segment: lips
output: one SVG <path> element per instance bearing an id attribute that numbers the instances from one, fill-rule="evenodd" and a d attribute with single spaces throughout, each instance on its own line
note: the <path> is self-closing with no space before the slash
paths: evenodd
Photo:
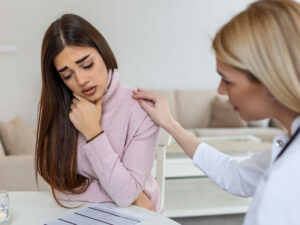
<path id="1" fill-rule="evenodd" d="M 233 107 L 234 111 L 239 111 L 239 108 L 236 106 L 229 100 L 230 103 Z"/>
<path id="2" fill-rule="evenodd" d="M 94 94 L 96 90 L 96 86 L 89 86 L 91 87 L 84 88 L 82 91 L 82 93 L 86 95 L 90 95 Z"/>

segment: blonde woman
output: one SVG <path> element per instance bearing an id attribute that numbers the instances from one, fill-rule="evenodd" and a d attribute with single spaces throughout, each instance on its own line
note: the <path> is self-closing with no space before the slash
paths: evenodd
<path id="1" fill-rule="evenodd" d="M 255 1 L 244 11 L 240 13 L 232 19 L 219 30 L 213 40 L 213 48 L 215 52 L 218 72 L 222 78 L 218 88 L 220 94 L 228 95 L 231 103 L 242 119 L 248 121 L 269 118 L 275 118 L 283 124 L 289 133 L 274 137 L 272 149 L 261 153 L 242 162 L 238 162 L 197 139 L 184 129 L 171 115 L 166 98 L 155 93 L 139 89 L 133 92 L 133 97 L 137 99 L 153 120 L 171 134 L 197 167 L 204 171 L 219 187 L 232 194 L 245 197 L 254 197 L 244 221 L 244 225 L 269 225 L 300 224 L 300 134 L 300 4 L 294 1 L 284 0 Z M 143 99 L 152 100 L 155 105 L 149 106 Z"/>

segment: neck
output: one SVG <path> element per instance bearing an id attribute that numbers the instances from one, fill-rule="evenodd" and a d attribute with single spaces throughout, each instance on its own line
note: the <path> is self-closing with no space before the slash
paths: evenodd
<path id="1" fill-rule="evenodd" d="M 296 117 L 298 117 L 300 114 L 289 109 L 285 108 L 282 112 L 278 114 L 275 118 L 276 119 L 286 128 L 290 137 L 292 136 L 291 128 L 292 124 Z"/>

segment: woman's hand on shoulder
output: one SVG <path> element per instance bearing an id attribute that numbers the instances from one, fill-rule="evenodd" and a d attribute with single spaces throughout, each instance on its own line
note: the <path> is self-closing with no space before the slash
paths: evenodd
<path id="1" fill-rule="evenodd" d="M 152 120 L 160 126 L 164 128 L 166 128 L 170 123 L 174 122 L 174 120 L 170 111 L 167 98 L 165 96 L 157 94 L 157 93 L 150 91 L 143 90 L 138 88 L 136 91 L 134 89 L 132 97 L 138 100 L 143 109 L 148 113 Z M 153 104 L 148 104 L 147 101 L 152 101 Z"/>
<path id="2" fill-rule="evenodd" d="M 148 198 L 144 192 L 141 192 L 133 204 L 146 209 L 154 211 L 154 208 L 152 203 L 149 198 Z"/>
<path id="3" fill-rule="evenodd" d="M 100 124 L 101 117 L 102 113 L 102 99 L 99 99 L 95 104 L 78 95 L 74 93 L 73 92 L 74 97 L 71 106 L 71 110 L 69 114 L 69 117 L 71 121 L 78 131 L 88 140 L 92 138 L 102 131 Z"/>

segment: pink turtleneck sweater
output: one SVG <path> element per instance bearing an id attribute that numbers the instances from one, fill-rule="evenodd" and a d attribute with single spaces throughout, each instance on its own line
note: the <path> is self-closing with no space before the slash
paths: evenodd
<path id="1" fill-rule="evenodd" d="M 132 98 L 132 89 L 119 82 L 119 72 L 115 69 L 112 76 L 111 84 L 107 92 L 103 97 L 101 126 L 104 132 L 87 144 L 83 135 L 79 134 L 78 143 L 77 161 L 78 173 L 88 178 L 91 182 L 86 192 L 80 194 L 72 195 L 66 194 L 56 191 L 58 199 L 63 200 L 85 201 L 92 202 L 115 202 L 118 206 L 123 207 L 131 205 L 142 191 L 149 197 L 157 213 L 162 211 L 160 203 L 160 193 L 159 188 L 155 180 L 150 174 L 155 156 L 159 129 L 140 106 L 137 101 Z"/>

